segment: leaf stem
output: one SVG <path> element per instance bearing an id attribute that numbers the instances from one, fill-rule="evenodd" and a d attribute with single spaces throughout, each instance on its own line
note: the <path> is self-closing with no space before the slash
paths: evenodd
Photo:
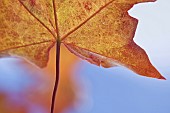
<path id="1" fill-rule="evenodd" d="M 60 68 L 60 49 L 61 43 L 59 39 L 57 40 L 56 51 L 56 76 L 55 83 L 52 96 L 51 109 L 51 113 L 54 113 L 54 108 L 56 95 L 58 87 L 59 80 Z"/>

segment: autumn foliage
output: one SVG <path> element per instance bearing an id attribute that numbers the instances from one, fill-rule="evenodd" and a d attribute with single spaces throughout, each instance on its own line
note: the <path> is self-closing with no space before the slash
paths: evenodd
<path id="1" fill-rule="evenodd" d="M 2 0 L 0 4 L 1 9 L 0 10 L 0 57 L 13 56 L 18 56 L 23 57 L 28 60 L 40 67 L 45 67 L 48 61 L 49 51 L 54 45 L 58 39 L 63 44 L 73 53 L 81 58 L 86 60 L 96 65 L 106 67 L 111 67 L 119 65 L 124 66 L 141 75 L 160 79 L 164 79 L 158 71 L 151 64 L 145 51 L 134 42 L 133 39 L 137 26 L 138 20 L 130 16 L 127 11 L 132 8 L 134 4 L 145 2 L 153 2 L 156 0 L 55 0 Z"/>
<path id="2" fill-rule="evenodd" d="M 1 0 L 0 5 L 0 57 L 7 57 L 11 56 L 16 57 L 21 57 L 29 61 L 39 67 L 43 68 L 47 66 L 49 58 L 49 53 L 52 47 L 56 46 L 57 53 L 55 57 L 50 59 L 56 59 L 57 64 L 55 64 L 57 73 L 59 75 L 60 46 L 63 45 L 72 53 L 81 58 L 93 64 L 107 68 L 117 66 L 123 66 L 131 70 L 140 75 L 155 78 L 161 79 L 165 79 L 156 69 L 150 62 L 148 57 L 145 51 L 133 41 L 138 22 L 138 20 L 130 16 L 128 12 L 135 4 L 146 2 L 155 2 L 155 0 Z M 74 91 L 68 96 L 72 95 L 72 97 L 65 100 L 62 93 L 58 93 L 58 94 L 62 102 L 61 104 L 57 103 L 57 112 L 61 112 L 64 108 L 70 104 L 67 100 L 73 101 L 75 96 Z M 72 84 L 69 77 L 61 76 L 65 77 L 59 87 L 59 89 L 66 84 L 72 92 Z M 0 98 L 6 99 L 5 94 L 0 94 Z M 61 67 L 61 74 L 65 67 Z M 64 71 L 67 76 L 70 72 Z M 25 112 L 26 108 L 21 111 L 16 112 Z M 63 60 L 67 62 L 67 58 Z M 51 110 L 53 110 L 53 102 L 52 106 Z M 67 68 L 71 67 L 69 64 Z M 51 95 L 50 90 L 49 93 Z M 51 100 L 55 100 L 54 98 Z"/>

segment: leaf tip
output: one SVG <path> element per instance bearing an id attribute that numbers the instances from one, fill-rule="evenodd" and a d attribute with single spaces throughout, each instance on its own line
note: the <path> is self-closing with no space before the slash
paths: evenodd
<path id="1" fill-rule="evenodd" d="M 166 78 L 162 76 L 161 75 L 158 79 L 162 80 L 166 80 Z"/>

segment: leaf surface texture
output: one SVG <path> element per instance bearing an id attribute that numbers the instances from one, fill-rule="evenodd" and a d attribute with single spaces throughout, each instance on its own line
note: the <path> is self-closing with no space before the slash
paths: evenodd
<path id="1" fill-rule="evenodd" d="M 0 22 L 0 57 L 12 55 L 20 56 L 25 58 L 31 61 L 41 67 L 46 66 L 48 61 L 48 54 L 50 49 L 55 43 L 58 37 L 60 38 L 62 43 L 73 53 L 81 58 L 86 60 L 96 65 L 106 67 L 111 67 L 119 65 L 124 66 L 141 75 L 160 79 L 164 79 L 161 75 L 150 62 L 146 52 L 133 41 L 138 22 L 138 20 L 132 17 L 128 14 L 128 10 L 132 8 L 134 4 L 145 2 L 153 2 L 156 0 L 55 0 L 57 1 L 51 0 L 3 0 L 0 4 Z"/>

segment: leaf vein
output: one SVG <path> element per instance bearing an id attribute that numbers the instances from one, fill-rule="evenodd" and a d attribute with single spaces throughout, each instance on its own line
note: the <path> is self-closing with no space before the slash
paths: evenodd
<path id="1" fill-rule="evenodd" d="M 24 45 L 22 45 L 14 47 L 8 48 L 1 50 L 0 51 L 1 52 L 7 51 L 10 50 L 17 49 L 30 46 L 36 45 L 44 43 L 52 42 L 55 43 L 53 41 L 49 40 L 46 41 L 38 42 Z"/>
<path id="2" fill-rule="evenodd" d="M 25 5 L 21 0 L 18 0 L 23 6 L 35 19 L 43 26 L 52 34 L 54 39 L 55 39 L 56 36 L 55 35 L 45 24 L 32 13 Z"/>
<path id="3" fill-rule="evenodd" d="M 71 34 L 77 30 L 86 23 L 90 20 L 101 11 L 106 7 L 111 4 L 114 0 L 113 0 L 109 2 L 99 8 L 99 10 L 98 10 L 85 20 L 82 22 L 77 26 L 72 29 L 66 34 L 62 36 L 61 40 L 63 40 Z"/>

